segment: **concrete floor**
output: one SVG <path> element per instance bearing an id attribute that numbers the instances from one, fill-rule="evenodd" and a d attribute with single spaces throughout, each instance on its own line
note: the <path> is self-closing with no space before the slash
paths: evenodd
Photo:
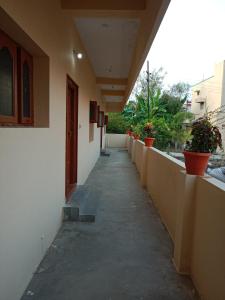
<path id="1" fill-rule="evenodd" d="M 122 150 L 110 150 L 112 156 L 100 158 L 85 184 L 98 194 L 96 205 L 96 223 L 64 223 L 52 246 L 35 274 L 22 299 L 45 300 L 128 300 L 134 299 L 163 300 L 180 300 L 197 299 L 191 281 L 186 277 L 177 274 L 172 263 L 172 243 L 162 223 L 145 190 L 140 187 L 138 174 L 127 153 Z"/>

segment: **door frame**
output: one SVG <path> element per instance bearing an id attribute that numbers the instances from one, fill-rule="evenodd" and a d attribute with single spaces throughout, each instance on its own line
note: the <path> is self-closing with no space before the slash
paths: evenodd
<path id="1" fill-rule="evenodd" d="M 66 132 L 65 159 L 65 194 L 67 203 L 69 201 L 72 194 L 76 187 L 77 181 L 78 159 L 78 118 L 79 88 L 78 86 L 69 75 L 67 75 L 66 80 Z M 74 121 L 75 119 L 74 126 L 74 141 L 75 145 L 73 153 L 74 157 L 74 166 L 75 178 L 75 182 L 71 184 L 68 184 L 68 176 L 72 176 L 70 175 L 72 174 L 68 175 L 68 165 L 67 163 L 69 154 L 71 149 L 69 146 L 68 138 L 69 140 L 68 132 L 69 118 L 68 120 L 71 110 L 71 103 L 69 97 L 69 88 L 70 88 L 74 89 L 75 93 L 74 94 Z"/>

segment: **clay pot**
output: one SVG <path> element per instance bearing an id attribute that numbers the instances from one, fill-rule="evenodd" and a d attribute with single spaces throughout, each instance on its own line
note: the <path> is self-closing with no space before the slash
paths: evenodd
<path id="1" fill-rule="evenodd" d="M 200 153 L 196 152 L 184 151 L 183 154 L 184 154 L 186 170 L 187 174 L 194 175 L 204 176 L 208 163 L 209 158 L 211 155 L 211 153 Z"/>
<path id="2" fill-rule="evenodd" d="M 144 140 L 146 148 L 147 147 L 152 147 L 154 142 L 155 138 L 146 137 Z"/>

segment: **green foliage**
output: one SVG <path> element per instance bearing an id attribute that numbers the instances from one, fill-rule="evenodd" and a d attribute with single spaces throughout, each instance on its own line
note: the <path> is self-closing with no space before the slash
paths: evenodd
<path id="1" fill-rule="evenodd" d="M 210 121 L 209 117 L 198 118 L 193 124 L 192 127 L 191 135 L 192 137 L 190 142 L 187 142 L 186 146 L 186 150 L 194 152 L 211 153 L 215 152 L 217 148 L 218 147 L 222 148 L 222 145 L 221 134 L 217 126 L 213 126 Z"/>
<path id="2" fill-rule="evenodd" d="M 165 92 L 170 95 L 170 96 L 180 100 L 181 102 L 185 101 L 189 98 L 190 88 L 191 86 L 188 84 L 183 82 L 179 82 L 179 83 L 172 85 L 168 91 Z"/>
<path id="3" fill-rule="evenodd" d="M 161 150 L 166 150 L 170 144 L 171 142 L 171 133 L 170 128 L 164 117 L 160 117 L 162 118 L 154 118 L 153 117 L 152 122 L 157 133 L 155 137 L 156 137 L 154 144 L 154 148 L 155 147 Z"/>
<path id="4" fill-rule="evenodd" d="M 150 88 L 151 94 L 153 95 L 159 90 L 163 90 L 163 82 L 166 74 L 162 67 L 157 70 L 155 69 L 151 71 L 150 76 L 149 86 Z M 132 99 L 136 98 L 137 95 L 141 95 L 143 97 L 147 99 L 148 91 L 146 82 L 147 78 L 147 76 L 146 72 L 144 72 L 140 74 L 138 78 L 131 96 L 131 100 Z"/>
<path id="5" fill-rule="evenodd" d="M 142 134 L 143 130 L 143 125 L 141 124 L 137 124 L 137 125 L 133 127 L 133 131 L 135 135 L 139 135 L 140 136 Z"/>
<path id="6" fill-rule="evenodd" d="M 144 125 L 147 121 L 152 123 L 156 132 L 155 146 L 162 150 L 168 149 L 168 147 L 177 148 L 182 147 L 185 142 L 190 136 L 190 131 L 185 127 L 184 123 L 188 121 L 189 122 L 193 120 L 193 115 L 190 113 L 185 111 L 184 104 L 189 97 L 190 85 L 182 82 L 173 85 L 168 89 L 163 91 L 163 84 L 165 73 L 161 67 L 159 70 L 153 70 L 150 76 L 149 88 L 150 104 L 150 114 L 148 119 L 148 102 L 147 98 L 148 94 L 146 74 L 142 73 L 139 77 L 132 97 L 135 95 L 135 100 L 128 102 L 123 111 L 124 118 L 135 127 L 138 125 L 138 130 L 141 131 L 141 137 L 143 140 L 146 135 L 144 131 Z"/>
<path id="7" fill-rule="evenodd" d="M 131 123 L 128 118 L 127 120 L 122 113 L 109 113 L 109 116 L 107 129 L 107 133 L 113 133 L 122 134 L 126 133 L 126 132 L 129 128 L 131 124 Z"/>
<path id="8" fill-rule="evenodd" d="M 134 101 L 129 101 L 124 108 L 123 113 L 122 111 L 122 115 L 123 115 L 125 120 L 127 121 L 125 122 L 132 123 L 133 118 L 135 114 L 136 106 L 136 102 Z"/>
<path id="9" fill-rule="evenodd" d="M 190 130 L 187 130 L 184 125 L 185 121 L 192 121 L 194 117 L 192 113 L 188 112 L 181 111 L 177 113 L 176 113 L 172 119 L 170 123 L 171 138 L 173 143 L 176 144 L 176 143 L 183 144 L 190 138 Z"/>
<path id="10" fill-rule="evenodd" d="M 192 121 L 194 116 L 190 113 L 185 111 L 184 105 L 189 96 L 190 85 L 181 82 L 173 85 L 167 90 L 163 90 L 163 84 L 165 73 L 161 67 L 159 70 L 153 70 L 150 75 L 149 89 L 150 103 L 150 115 L 148 120 L 148 102 L 147 98 L 148 94 L 148 87 L 146 79 L 146 73 L 142 73 L 139 77 L 135 88 L 131 96 L 133 100 L 128 102 L 122 113 L 113 113 L 109 114 L 109 124 L 107 128 L 107 132 L 114 133 L 124 133 L 130 128 L 135 134 L 140 135 L 142 140 L 147 136 L 144 128 L 147 122 L 151 122 L 154 128 L 156 140 L 154 146 L 159 149 L 165 150 L 169 147 L 177 149 L 177 148 L 182 147 L 186 140 L 190 138 L 190 130 L 188 130 L 184 124 Z"/>
<path id="11" fill-rule="evenodd" d="M 170 95 L 164 92 L 160 100 L 161 101 L 161 105 L 163 106 L 167 113 L 167 117 L 171 117 L 177 113 L 184 110 L 183 109 L 183 108 L 185 101 Z"/>

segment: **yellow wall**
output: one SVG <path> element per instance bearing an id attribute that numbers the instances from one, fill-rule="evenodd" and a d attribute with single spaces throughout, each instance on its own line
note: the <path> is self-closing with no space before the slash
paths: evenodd
<path id="1" fill-rule="evenodd" d="M 205 113 L 214 110 L 219 107 L 220 107 L 224 99 L 223 98 L 223 88 L 224 66 L 224 61 L 215 65 L 215 69 L 214 76 L 211 77 L 197 84 L 192 87 L 192 107 L 191 111 L 198 117 L 202 116 Z M 206 98 L 206 101 L 203 109 L 200 108 L 200 104 L 195 102 L 197 98 L 198 100 L 198 97 L 202 98 Z M 198 96 L 196 92 L 198 90 L 200 91 L 200 95 Z"/>
<path id="2" fill-rule="evenodd" d="M 134 161 L 136 165 L 137 169 L 139 172 L 140 174 L 142 170 L 142 164 L 144 152 L 143 150 L 144 148 L 144 143 L 142 141 L 138 140 L 136 140 L 135 143 L 135 154 Z"/>
<path id="3" fill-rule="evenodd" d="M 154 148 L 147 148 L 147 155 L 142 155 L 141 147 L 146 150 L 144 144 L 140 142 L 134 142 L 130 137 L 128 144 L 129 153 L 133 153 L 133 148 L 136 147 L 136 153 L 135 162 L 138 170 L 140 170 L 140 165 L 146 166 L 146 176 L 143 177 L 144 168 L 142 166 L 140 175 L 141 179 L 145 178 L 145 184 L 152 200 L 158 210 L 162 220 L 169 232 L 174 244 L 174 256 L 173 261 L 178 272 L 185 274 L 190 275 L 202 299 L 207 300 L 225 300 L 225 287 L 224 283 L 225 273 L 225 236 L 224 232 L 225 226 L 225 184 L 212 177 L 202 177 L 191 175 L 187 175 L 183 163 Z"/>
<path id="4" fill-rule="evenodd" d="M 213 178 L 206 179 L 202 178 L 198 178 L 195 202 L 194 221 L 194 230 L 192 251 L 191 272 L 193 280 L 203 299 L 208 300 L 215 300 L 213 299 L 221 300 L 225 299 L 225 286 L 224 282 L 225 278 L 225 216 L 225 184 Z"/>
<path id="5" fill-rule="evenodd" d="M 174 240 L 175 236 L 176 225 L 177 207 L 177 198 L 176 196 L 178 187 L 177 182 L 177 177 L 179 176 L 179 172 L 184 169 L 184 163 L 180 162 L 166 154 L 162 153 L 162 152 L 152 148 L 150 148 L 147 154 L 148 158 L 147 163 L 147 189 L 154 203 L 158 209 L 163 221 L 165 224 L 173 240 Z"/>
<path id="6" fill-rule="evenodd" d="M 127 136 L 128 138 L 127 134 L 108 134 L 110 133 L 106 134 L 106 147 L 113 148 L 125 148 L 127 143 Z"/>
<path id="7" fill-rule="evenodd" d="M 225 60 L 215 65 L 214 76 L 201 82 L 197 84 L 192 87 L 192 103 L 191 112 L 195 113 L 195 118 L 202 117 L 206 113 L 214 110 L 224 105 L 225 105 L 225 69 L 224 71 L 225 65 Z M 225 126 L 223 128 L 220 120 L 219 122 L 219 128 L 222 134 L 223 146 L 225 148 Z M 200 97 L 206 99 L 203 107 L 201 108 L 200 104 L 195 101 Z M 225 120 L 225 115 L 224 113 L 219 115 L 218 114 L 218 118 L 224 117 Z M 198 90 L 200 91 L 200 95 L 198 96 L 196 92 Z M 225 124 L 224 120 L 223 123 Z"/>
<path id="8" fill-rule="evenodd" d="M 98 100 L 98 93 L 95 82 L 95 78 L 87 58 L 81 61 L 75 61 L 72 52 L 73 48 L 83 49 L 74 26 L 74 21 L 68 17 L 60 8 L 60 1 L 50 0 L 28 1 L 0 0 L 0 5 L 6 12 L 47 55 L 50 63 L 49 76 L 50 128 L 0 128 L 0 245 L 0 298 L 6 300 L 19 299 L 35 270 L 53 239 L 61 223 L 61 214 L 65 199 L 65 145 L 66 101 L 66 75 L 69 74 L 79 86 L 79 120 L 78 153 L 78 184 L 83 184 L 99 155 L 100 147 L 99 134 L 100 130 L 95 125 L 93 142 L 89 143 L 89 100 Z"/>

